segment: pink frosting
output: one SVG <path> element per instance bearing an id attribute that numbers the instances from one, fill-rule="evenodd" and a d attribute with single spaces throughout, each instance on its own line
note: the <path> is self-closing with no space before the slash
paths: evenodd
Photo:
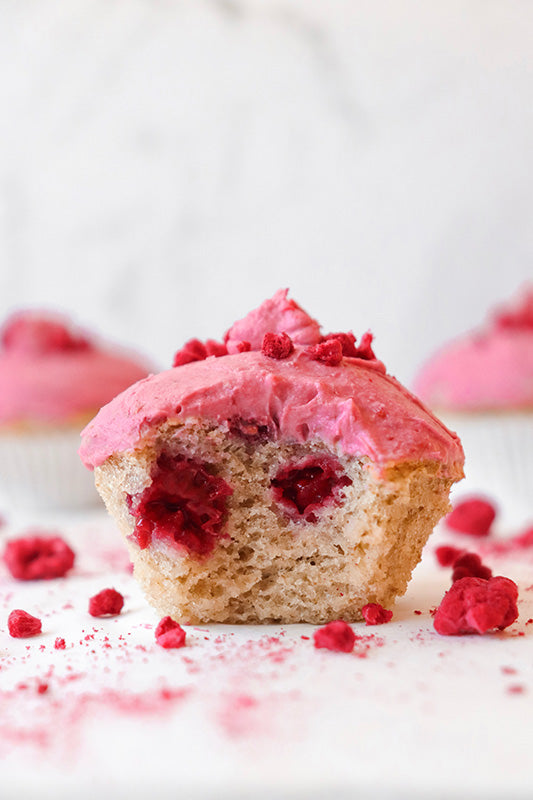
<path id="1" fill-rule="evenodd" d="M 533 289 L 529 289 L 516 306 L 497 312 L 485 328 L 472 332 L 441 349 L 422 369 L 414 384 L 415 392 L 431 407 L 445 410 L 472 411 L 533 408 Z"/>
<path id="2" fill-rule="evenodd" d="M 255 350 L 192 362 L 142 380 L 109 403 L 84 430 L 80 455 L 85 464 L 92 468 L 103 463 L 113 453 L 131 450 L 148 443 L 155 434 L 157 426 L 166 420 L 183 420 L 189 417 L 199 417 L 221 423 L 265 426 L 273 436 L 296 442 L 320 439 L 337 446 L 347 454 L 370 458 L 379 469 L 414 460 L 428 460 L 440 463 L 444 470 L 454 470 L 464 462 L 460 441 L 393 378 L 386 375 L 381 361 L 347 357 L 335 366 L 314 359 L 307 347 L 297 345 L 289 357 L 277 360 Z M 275 325 L 268 333 L 287 330 L 286 292 L 278 292 L 266 305 L 266 320 L 259 310 L 231 328 L 230 335 L 239 340 L 246 335 L 255 347 L 268 326 Z M 300 321 L 292 326 L 291 335 L 296 340 L 299 334 L 314 342 L 321 338 L 315 322 L 294 304 L 290 311 L 298 310 Z"/>
<path id="3" fill-rule="evenodd" d="M 243 341 L 249 342 L 253 351 L 261 349 L 263 339 L 265 334 L 271 332 L 283 332 L 289 335 L 295 344 L 304 345 L 313 345 L 319 342 L 321 334 L 318 322 L 312 318 L 294 301 L 288 299 L 288 289 L 279 289 L 273 297 L 263 302 L 260 307 L 252 311 L 244 318 L 233 325 L 226 334 L 226 343 L 229 353 L 236 352 L 236 345 Z"/>
<path id="4" fill-rule="evenodd" d="M 76 331 L 61 317 L 46 312 L 19 312 L 11 317 L 3 328 L 0 352 L 0 424 L 7 425 L 23 422 L 63 422 L 82 414 L 92 413 L 133 383 L 146 376 L 149 371 L 140 360 L 119 351 L 112 351 L 96 345 L 87 336 Z"/>

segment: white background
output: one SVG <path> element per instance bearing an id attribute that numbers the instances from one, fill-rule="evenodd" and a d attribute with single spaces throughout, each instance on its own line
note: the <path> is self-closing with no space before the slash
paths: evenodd
<path id="1" fill-rule="evenodd" d="M 236 319 L 282 285 L 329 330 L 352 328 L 357 336 L 370 326 L 376 335 L 376 349 L 392 373 L 409 383 L 420 361 L 439 343 L 481 321 L 488 306 L 511 295 L 533 272 L 531 264 L 533 5 L 519 0 L 421 3 L 350 0 L 69 0 L 1 0 L 0 19 L 0 315 L 22 305 L 61 307 L 109 338 L 136 346 L 163 366 L 187 337 L 217 337 Z"/>

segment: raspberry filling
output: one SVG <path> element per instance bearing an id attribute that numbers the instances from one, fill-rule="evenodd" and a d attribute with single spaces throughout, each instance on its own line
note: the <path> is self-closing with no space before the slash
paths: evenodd
<path id="1" fill-rule="evenodd" d="M 316 522 L 317 518 L 315 512 L 325 505 L 333 503 L 339 504 L 343 496 L 341 489 L 352 484 L 352 480 L 342 473 L 342 469 L 339 463 L 330 458 L 322 457 L 307 460 L 300 464 L 282 468 L 271 482 L 274 497 L 290 514 L 294 519 L 304 519 L 308 522 Z"/>
<path id="2" fill-rule="evenodd" d="M 233 492 L 232 488 L 221 478 L 211 474 L 208 470 L 208 465 L 181 455 L 173 456 L 163 452 L 159 457 L 152 472 L 152 483 L 141 494 L 127 497 L 128 506 L 136 521 L 133 538 L 143 550 L 155 539 L 178 545 L 195 555 L 208 555 L 214 548 L 216 540 L 221 537 L 226 515 L 226 500 Z"/>

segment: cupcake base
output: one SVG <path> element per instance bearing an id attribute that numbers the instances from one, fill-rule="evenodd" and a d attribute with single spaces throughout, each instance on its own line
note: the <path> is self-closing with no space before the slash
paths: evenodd
<path id="1" fill-rule="evenodd" d="M 0 436 L 0 500 L 6 508 L 18 511 L 40 511 L 73 510 L 95 506 L 101 503 L 95 488 L 91 475 L 82 464 L 77 453 L 79 445 L 79 425 L 56 431 L 23 431 L 3 432 Z"/>
<path id="2" fill-rule="evenodd" d="M 442 412 L 438 415 L 450 429 L 456 431 L 461 439 L 465 453 L 465 479 L 456 490 L 458 495 L 468 492 L 480 492 L 495 500 L 499 506 L 501 519 L 505 526 L 523 525 L 533 519 L 533 413 L 521 412 L 512 413 L 500 412 L 488 412 L 475 414 Z"/>

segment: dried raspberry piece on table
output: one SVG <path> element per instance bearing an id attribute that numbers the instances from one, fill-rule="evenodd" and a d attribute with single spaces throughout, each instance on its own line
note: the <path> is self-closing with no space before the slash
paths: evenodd
<path id="1" fill-rule="evenodd" d="M 28 638 L 40 634 L 42 630 L 42 624 L 40 619 L 21 609 L 15 609 L 9 614 L 8 621 L 8 629 L 11 636 L 15 638 Z"/>
<path id="2" fill-rule="evenodd" d="M 58 650 L 65 650 L 66 646 L 65 639 L 58 636 L 55 640 L 54 644 L 54 648 Z"/>
<path id="3" fill-rule="evenodd" d="M 278 334 L 270 332 L 264 335 L 261 349 L 263 354 L 268 357 L 279 360 L 282 360 L 289 357 L 292 353 L 294 349 L 291 338 L 285 332 Z"/>
<path id="4" fill-rule="evenodd" d="M 393 616 L 393 612 L 384 608 L 379 603 L 370 603 L 362 607 L 361 612 L 367 625 L 378 625 L 390 622 Z"/>
<path id="5" fill-rule="evenodd" d="M 352 652 L 356 639 L 356 637 L 351 627 L 344 621 L 339 620 L 331 622 L 317 630 L 313 633 L 314 647 L 343 652 Z"/>
<path id="6" fill-rule="evenodd" d="M 462 552 L 453 563 L 452 583 L 466 577 L 474 577 L 489 580 L 492 576 L 492 570 L 483 564 L 479 556 L 475 553 L 467 552 Z"/>
<path id="7" fill-rule="evenodd" d="M 518 616 L 517 604 L 518 592 L 516 584 L 510 579 L 498 576 L 487 580 L 474 577 L 466 577 L 456 581 L 444 596 L 434 618 L 434 627 L 439 634 L 448 635 L 483 634 L 494 629 L 502 630 L 514 622 Z"/>
<path id="8" fill-rule="evenodd" d="M 194 338 L 186 342 L 182 348 L 176 352 L 173 361 L 173 367 L 181 366 L 185 364 L 204 360 L 210 356 L 220 357 L 228 354 L 225 344 L 212 340 L 208 340 L 204 343 L 198 339 Z"/>
<path id="9" fill-rule="evenodd" d="M 461 549 L 446 545 L 436 547 L 435 554 L 438 562 L 440 566 L 445 567 L 453 566 L 458 557 L 462 555 L 465 551 Z"/>
<path id="10" fill-rule="evenodd" d="M 106 588 L 89 599 L 89 612 L 92 617 L 114 616 L 120 614 L 124 604 L 124 598 L 119 592 L 112 588 Z"/>
<path id="11" fill-rule="evenodd" d="M 155 637 L 157 644 L 166 649 L 176 649 L 185 646 L 186 642 L 186 631 L 168 615 L 160 620 L 155 631 Z"/>
<path id="12" fill-rule="evenodd" d="M 496 515 L 496 508 L 491 502 L 481 497 L 470 497 L 456 504 L 450 514 L 445 518 L 445 522 L 448 527 L 457 532 L 478 536 L 487 536 L 490 532 L 491 527 Z"/>
<path id="13" fill-rule="evenodd" d="M 343 351 L 342 344 L 337 338 L 334 338 L 324 341 L 314 346 L 307 348 L 306 353 L 314 360 L 319 361 L 329 366 L 335 366 L 341 363 L 343 356 Z"/>
<path id="14" fill-rule="evenodd" d="M 62 577 L 72 568 L 75 558 L 75 554 L 66 542 L 58 536 L 27 535 L 8 542 L 4 552 L 4 560 L 12 576 L 19 580 L 36 580 L 51 579 Z"/>

